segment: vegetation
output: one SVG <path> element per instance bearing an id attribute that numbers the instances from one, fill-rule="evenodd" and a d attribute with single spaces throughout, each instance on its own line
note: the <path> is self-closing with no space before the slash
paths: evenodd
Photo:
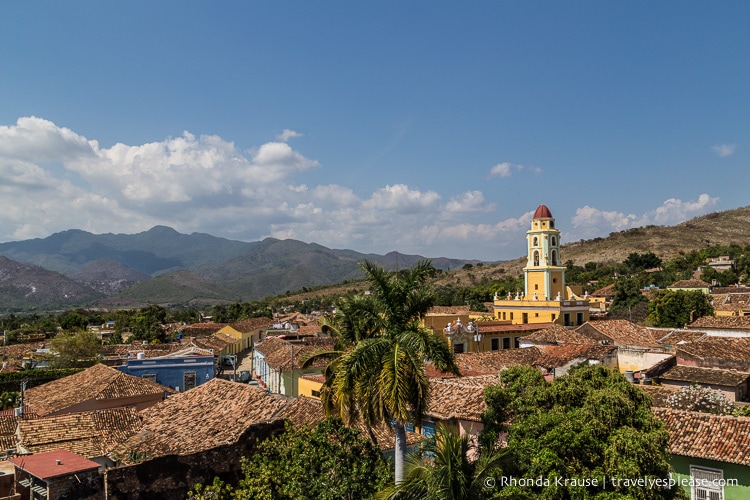
<path id="1" fill-rule="evenodd" d="M 51 358 L 55 367 L 60 368 L 73 368 L 89 366 L 95 362 L 101 351 L 101 342 L 95 333 L 87 330 L 78 330 L 80 331 L 59 334 L 50 341 L 50 349 L 55 355 Z"/>
<path id="2" fill-rule="evenodd" d="M 684 387 L 667 398 L 665 403 L 667 407 L 682 410 L 703 412 L 719 415 L 737 415 L 741 413 L 741 408 L 730 401 L 726 397 L 722 392 L 695 384 Z"/>
<path id="3" fill-rule="evenodd" d="M 660 486 L 671 470 L 667 462 L 669 435 L 661 423 L 652 415 L 650 398 L 630 383 L 618 372 L 596 365 L 582 365 L 549 383 L 545 382 L 539 371 L 531 367 L 515 367 L 501 373 L 501 384 L 485 390 L 488 409 L 484 416 L 485 428 L 480 440 L 486 449 L 493 449 L 501 433 L 507 432 L 507 445 L 512 458 L 512 468 L 504 471 L 504 475 L 526 479 L 528 483 L 509 485 L 500 492 L 500 498 L 527 495 L 540 499 L 567 498 L 592 499 L 661 499 L 684 498 L 683 489 Z M 644 488 L 631 482 L 613 482 L 612 478 L 656 480 L 653 488 Z"/>
<path id="4" fill-rule="evenodd" d="M 383 500 L 419 500 L 427 498 L 437 500 L 479 500 L 493 497 L 495 493 L 486 482 L 502 475 L 502 463 L 508 453 L 507 449 L 490 450 L 477 457 L 477 448 L 470 440 L 468 435 L 461 436 L 456 429 L 438 423 L 434 436 L 423 443 L 421 451 L 410 454 L 407 461 L 404 480 L 400 484 L 391 486 L 377 496 Z"/>
<path id="5" fill-rule="evenodd" d="M 287 425 L 285 432 L 262 442 L 256 454 L 242 458 L 242 469 L 245 477 L 235 489 L 216 478 L 212 485 L 196 485 L 188 497 L 198 500 L 227 500 L 231 499 L 276 500 L 292 499 L 301 500 L 367 499 L 391 481 L 390 466 L 377 446 L 359 435 L 358 431 L 344 425 L 341 419 L 330 417 L 317 425 L 314 429 Z"/>
<path id="6" fill-rule="evenodd" d="M 427 402 L 429 387 L 423 364 L 430 362 L 441 371 L 459 374 L 452 352 L 442 339 L 421 325 L 421 319 L 434 303 L 434 296 L 429 286 L 434 270 L 429 261 L 422 261 L 410 269 L 397 272 L 387 271 L 366 261 L 361 264 L 370 288 L 370 293 L 353 301 L 341 312 L 347 316 L 340 321 L 349 338 L 358 340 L 335 361 L 333 371 L 322 394 L 327 406 L 335 408 L 337 413 L 348 423 L 362 419 L 369 427 L 381 423 L 392 423 L 395 433 L 395 479 L 398 484 L 403 478 L 403 468 L 406 455 L 406 442 L 405 425 L 409 422 L 419 421 Z"/>
<path id="7" fill-rule="evenodd" d="M 654 300 L 649 303 L 649 319 L 652 324 L 658 327 L 681 328 L 701 317 L 714 314 L 708 295 L 700 291 L 666 290 L 659 291 Z"/>

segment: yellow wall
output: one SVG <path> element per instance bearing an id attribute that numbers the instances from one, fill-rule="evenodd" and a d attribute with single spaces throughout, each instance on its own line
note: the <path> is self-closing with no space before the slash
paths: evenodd
<path id="1" fill-rule="evenodd" d="M 319 382 L 307 379 L 300 376 L 298 379 L 298 395 L 316 399 L 320 399 L 319 394 L 323 384 Z M 314 395 L 313 392 L 314 391 L 319 395 Z"/>
<path id="2" fill-rule="evenodd" d="M 252 332 L 242 333 L 230 326 L 226 326 L 217 332 L 231 336 L 239 341 L 239 343 L 235 345 L 233 354 L 239 351 L 242 351 L 249 348 L 251 344 Z"/>

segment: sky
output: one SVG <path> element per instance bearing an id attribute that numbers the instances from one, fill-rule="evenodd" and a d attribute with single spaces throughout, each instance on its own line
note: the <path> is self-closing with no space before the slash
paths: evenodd
<path id="1" fill-rule="evenodd" d="M 673 225 L 699 215 L 750 205 L 750 1 L 726 1 L 428 1 L 139 1 L 0 2 L 0 242 L 42 238 L 67 229 L 132 234 L 160 225 L 242 241 L 288 238 L 367 253 L 401 253 L 499 262 L 525 255 L 525 234 L 538 204 L 549 206 L 564 244 L 645 225 Z"/>

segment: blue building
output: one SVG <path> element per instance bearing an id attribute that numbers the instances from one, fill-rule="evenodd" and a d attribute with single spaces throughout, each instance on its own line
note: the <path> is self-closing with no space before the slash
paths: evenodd
<path id="1" fill-rule="evenodd" d="M 182 392 L 203 384 L 214 378 L 214 356 L 177 356 L 168 357 L 130 359 L 126 361 L 124 365 L 115 368 L 129 375 L 148 379 Z"/>

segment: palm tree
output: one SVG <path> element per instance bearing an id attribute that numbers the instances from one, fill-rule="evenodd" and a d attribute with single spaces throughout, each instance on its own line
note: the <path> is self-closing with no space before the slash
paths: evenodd
<path id="1" fill-rule="evenodd" d="M 428 440 L 422 449 L 423 453 L 413 453 L 408 456 L 404 480 L 380 493 L 377 497 L 383 500 L 414 500 L 427 498 L 437 500 L 454 500 L 491 498 L 496 492 L 493 487 L 496 474 L 507 457 L 507 449 L 483 450 L 476 460 L 469 460 L 469 454 L 476 451 L 476 447 L 470 440 L 468 435 L 462 436 L 452 428 L 441 423 L 436 426 L 434 439 Z"/>
<path id="2" fill-rule="evenodd" d="M 434 302 L 434 296 L 428 282 L 435 272 L 429 260 L 424 260 L 411 269 L 395 272 L 386 271 L 365 260 L 361 265 L 370 287 L 370 295 L 364 295 L 348 304 L 340 324 L 351 330 L 348 334 L 353 342 L 337 359 L 322 396 L 327 405 L 337 409 L 337 413 L 348 423 L 361 419 L 368 427 L 384 422 L 393 424 L 395 434 L 395 477 L 397 485 L 402 479 L 406 452 L 405 423 L 419 421 L 429 399 L 429 388 L 424 366 L 428 361 L 444 372 L 459 374 L 451 349 L 444 340 L 422 326 L 422 319 Z"/>

